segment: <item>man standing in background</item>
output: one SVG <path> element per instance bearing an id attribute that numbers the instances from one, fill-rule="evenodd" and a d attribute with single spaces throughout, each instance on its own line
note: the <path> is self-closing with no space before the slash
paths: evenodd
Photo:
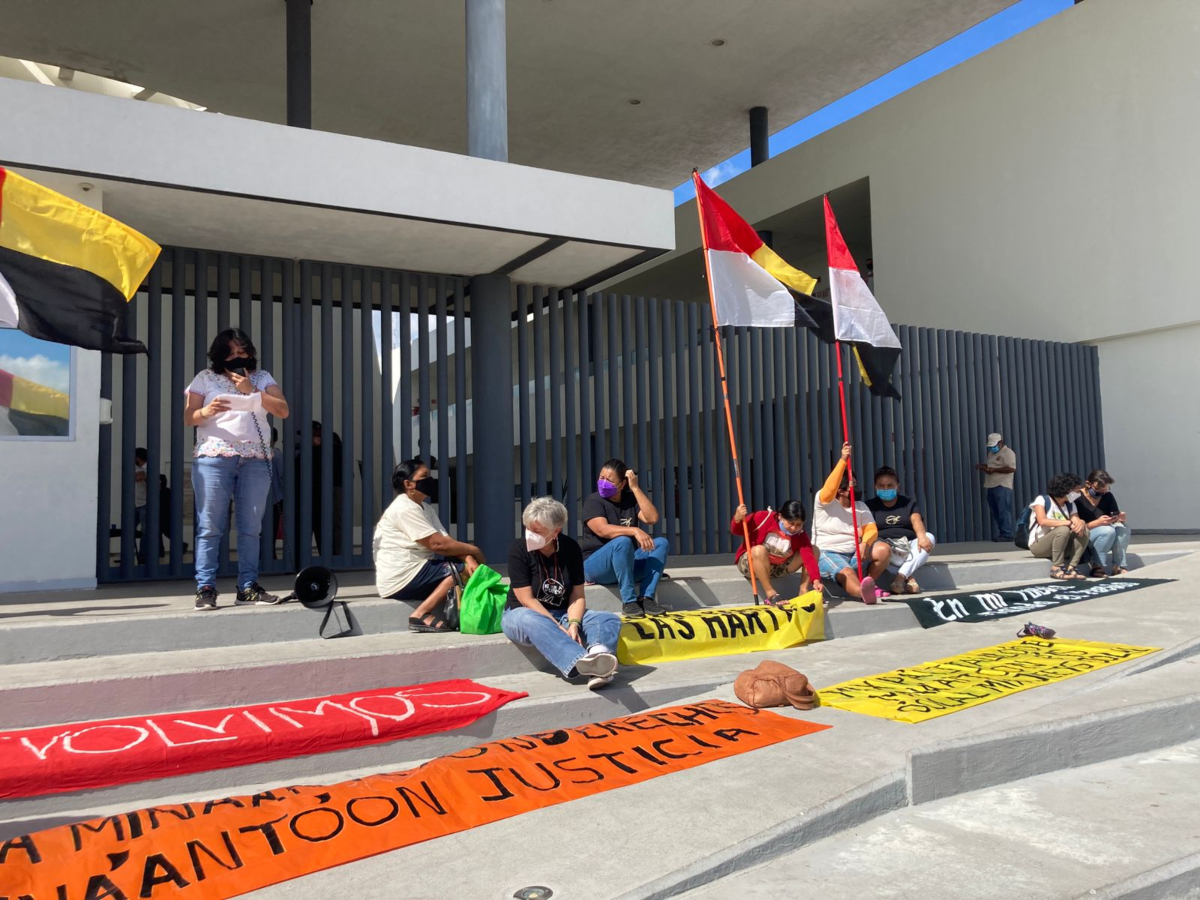
<path id="1" fill-rule="evenodd" d="M 984 473 L 984 486 L 995 532 L 993 542 L 1013 541 L 1014 537 L 1013 508 L 1013 488 L 1016 469 L 1016 453 L 1005 444 L 1000 433 L 990 433 L 987 438 L 987 461 L 974 467 Z"/>

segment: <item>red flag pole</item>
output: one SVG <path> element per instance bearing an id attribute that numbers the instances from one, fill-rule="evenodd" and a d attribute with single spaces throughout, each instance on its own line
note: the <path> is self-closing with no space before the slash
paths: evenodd
<path id="1" fill-rule="evenodd" d="M 850 492 L 852 519 L 855 535 L 855 546 L 858 577 L 861 585 L 863 578 L 863 572 L 856 506 L 852 463 L 848 458 L 847 469 L 850 480 Z M 844 383 L 842 357 L 842 346 L 840 341 L 835 343 L 837 355 L 837 362 L 838 380 L 844 441 L 850 443 Z"/>
<path id="2" fill-rule="evenodd" d="M 702 240 L 702 247 L 712 314 L 714 340 L 719 368 L 725 415 L 738 496 L 739 505 L 745 505 L 743 485 L 740 463 L 737 450 L 730 403 L 726 370 L 720 333 L 717 323 L 718 318 L 711 270 L 707 253 L 708 242 L 699 190 L 697 185 L 696 202 Z M 747 517 L 743 522 L 744 551 L 747 557 L 754 602 L 758 602 L 757 584 L 751 551 Z M 699 180 L 698 171 L 693 168 L 693 180 L 695 186 Z"/>

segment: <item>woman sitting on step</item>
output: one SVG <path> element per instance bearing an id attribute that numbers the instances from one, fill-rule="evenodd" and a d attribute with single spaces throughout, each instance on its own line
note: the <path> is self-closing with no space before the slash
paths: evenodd
<path id="1" fill-rule="evenodd" d="M 617 667 L 616 649 L 621 625 L 621 618 L 614 613 L 586 610 L 584 563 L 579 543 L 561 532 L 569 520 L 565 505 L 550 497 L 541 497 L 533 500 L 521 514 L 526 533 L 512 545 L 508 560 L 510 587 L 507 605 L 502 620 L 503 633 L 514 643 L 535 648 L 568 679 L 578 675 L 588 678 L 588 687 L 595 690 L 612 682 Z"/>

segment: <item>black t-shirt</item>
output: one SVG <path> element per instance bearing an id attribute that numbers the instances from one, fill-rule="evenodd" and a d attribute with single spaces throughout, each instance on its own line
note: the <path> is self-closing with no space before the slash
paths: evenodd
<path id="1" fill-rule="evenodd" d="M 874 497 L 866 501 L 866 505 L 871 511 L 881 539 L 907 538 L 911 540 L 916 540 L 916 533 L 912 523 L 912 515 L 921 513 L 915 500 L 899 494 L 894 505 L 888 508 L 879 497 Z"/>
<path id="2" fill-rule="evenodd" d="M 1120 512 L 1119 507 L 1111 491 L 1103 494 L 1097 502 L 1093 503 L 1089 495 L 1085 489 L 1075 502 L 1078 515 L 1084 522 L 1089 523 L 1103 516 L 1117 516 Z"/>
<path id="3" fill-rule="evenodd" d="M 626 488 L 618 497 L 611 500 L 604 498 L 596 491 L 584 499 L 582 510 L 583 529 L 580 543 L 585 557 L 609 542 L 592 532 L 587 523 L 594 518 L 604 518 L 608 524 L 623 527 L 637 527 L 639 506 L 632 492 Z"/>
<path id="4" fill-rule="evenodd" d="M 565 535 L 559 535 L 556 552 L 549 557 L 538 551 L 527 551 L 524 538 L 518 539 L 511 547 L 508 559 L 510 586 L 506 609 L 514 609 L 522 606 L 513 589 L 523 587 L 531 587 L 535 598 L 541 601 L 548 609 L 562 611 L 569 605 L 571 594 L 575 587 L 585 583 L 583 557 L 578 542 Z"/>

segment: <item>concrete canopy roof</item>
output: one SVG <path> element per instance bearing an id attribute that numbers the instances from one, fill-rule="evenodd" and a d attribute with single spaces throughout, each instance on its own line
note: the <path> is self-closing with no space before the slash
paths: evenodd
<path id="1" fill-rule="evenodd" d="M 517 0 L 507 2 L 510 162 L 668 189 L 685 180 L 692 166 L 707 168 L 748 146 L 747 109 L 767 105 L 775 129 L 788 125 L 1011 5 L 1013 0 Z M 283 0 L 110 0 L 86 5 L 73 0 L 6 0 L 0 54 L 67 67 L 160 91 L 228 115 L 281 123 L 285 114 L 285 5 Z M 463 0 L 313 0 L 313 124 L 316 129 L 453 152 L 466 150 Z"/>

